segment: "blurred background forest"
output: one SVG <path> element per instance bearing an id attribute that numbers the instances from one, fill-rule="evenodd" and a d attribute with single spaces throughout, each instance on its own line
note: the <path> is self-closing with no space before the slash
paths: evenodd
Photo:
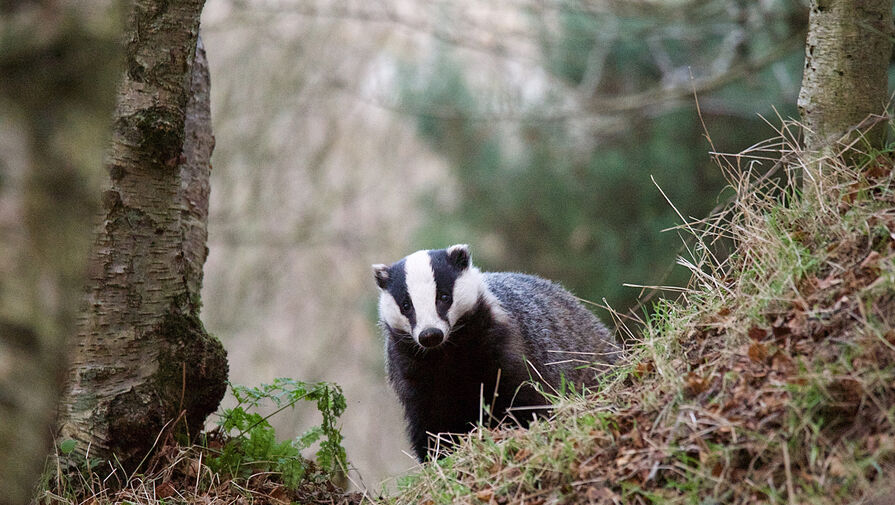
<path id="1" fill-rule="evenodd" d="M 398 406 L 384 379 L 382 342 L 375 326 L 376 291 L 369 271 L 372 263 L 391 262 L 415 250 L 471 243 L 475 262 L 484 269 L 525 271 L 558 280 L 578 295 L 622 311 L 632 306 L 640 291 L 621 284 L 680 284 L 686 282 L 686 269 L 673 266 L 682 244 L 675 232 L 660 232 L 678 220 L 650 179 L 651 175 L 684 215 L 703 216 L 718 203 L 725 182 L 712 161 L 693 97 L 695 88 L 707 131 L 719 152 L 738 152 L 774 133 L 760 115 L 776 124 L 776 114 L 795 118 L 808 7 L 798 1 L 638 1 L 356 2 L 242 1 L 212 0 L 207 6 L 203 25 L 212 73 L 212 105 L 217 141 L 212 179 L 209 256 L 204 293 L 205 323 L 229 348 L 233 382 L 252 384 L 281 376 L 338 381 L 350 402 L 344 417 L 347 453 L 369 486 L 411 467 Z M 300 432 L 309 422 L 298 412 L 276 422 L 284 434 Z"/>
<path id="2" fill-rule="evenodd" d="M 281 376 L 341 383 L 350 404 L 343 418 L 347 453 L 367 487 L 412 468 L 398 404 L 385 382 L 382 340 L 376 327 L 376 292 L 369 265 L 393 261 L 417 249 L 470 243 L 474 260 L 482 269 L 525 271 L 558 280 L 581 297 L 624 311 L 635 306 L 639 290 L 621 284 L 678 285 L 686 282 L 686 269 L 673 266 L 682 242 L 670 228 L 679 222 L 651 176 L 683 215 L 704 216 L 724 198 L 724 180 L 710 157 L 706 131 L 718 152 L 738 152 L 772 135 L 778 117 L 794 117 L 803 61 L 808 2 L 793 0 L 612 0 L 382 1 L 208 0 L 202 29 L 211 69 L 213 119 L 216 141 L 202 319 L 229 351 L 232 383 L 254 385 Z M 46 52 L 51 67 L 80 69 L 77 78 L 60 73 L 59 95 L 34 97 L 14 73 L 30 46 L 22 40 L 47 35 L 37 29 L 0 33 L 0 86 L 19 100 L 0 102 L 0 261 L 35 263 L 28 276 L 0 281 L 0 296 L 14 299 L 18 283 L 42 283 L 41 257 L 27 257 L 21 223 L 42 230 L 46 255 L 69 253 L 53 247 L 53 228 L 71 229 L 68 219 L 88 223 L 97 210 L 104 177 L 101 161 L 113 93 L 82 76 L 118 71 L 107 19 L 122 17 L 98 8 L 73 37 L 57 36 Z M 37 170 L 45 156 L 64 167 L 70 179 L 55 192 L 72 203 L 67 213 L 42 216 L 40 201 L 27 199 L 29 188 L 59 181 Z M 295 436 L 311 425 L 314 410 L 281 413 L 272 420 L 283 438 Z M 23 310 L 41 310 L 53 297 L 4 304 Z M 24 131 L 35 132 L 36 145 L 18 142 Z M 83 250 L 90 241 L 87 233 L 73 241 Z M 69 99 L 62 108 L 46 104 Z"/>

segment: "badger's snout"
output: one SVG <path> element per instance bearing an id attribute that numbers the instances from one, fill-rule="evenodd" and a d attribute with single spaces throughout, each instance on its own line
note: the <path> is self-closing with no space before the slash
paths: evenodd
<path id="1" fill-rule="evenodd" d="M 444 334 L 441 329 L 430 327 L 420 332 L 418 339 L 420 344 L 424 347 L 434 347 L 442 343 L 444 339 Z"/>

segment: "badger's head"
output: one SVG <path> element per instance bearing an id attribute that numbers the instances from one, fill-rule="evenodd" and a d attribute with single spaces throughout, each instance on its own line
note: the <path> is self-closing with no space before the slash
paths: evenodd
<path id="1" fill-rule="evenodd" d="M 454 326 L 461 317 L 474 308 L 484 289 L 481 272 L 472 265 L 468 245 L 461 244 L 438 250 L 426 250 L 418 251 L 390 265 L 373 265 L 374 277 L 380 290 L 379 313 L 381 321 L 395 332 L 408 334 L 422 347 L 429 348 L 438 346 L 448 339 Z"/>

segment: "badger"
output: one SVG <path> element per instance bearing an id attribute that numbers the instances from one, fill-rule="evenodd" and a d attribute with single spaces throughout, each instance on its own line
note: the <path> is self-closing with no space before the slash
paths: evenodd
<path id="1" fill-rule="evenodd" d="M 480 422 L 491 424 L 509 419 L 525 427 L 534 416 L 548 412 L 549 402 L 542 393 L 558 391 L 570 382 L 577 386 L 593 386 L 600 371 L 616 360 L 620 351 L 608 329 L 570 293 L 553 282 L 528 274 L 483 272 L 473 266 L 468 245 L 458 244 L 441 250 L 420 250 L 390 265 L 372 265 L 379 291 L 379 318 L 385 341 L 387 378 L 402 405 L 412 448 L 420 462 L 437 455 L 429 434 L 447 437 L 468 432 Z"/>

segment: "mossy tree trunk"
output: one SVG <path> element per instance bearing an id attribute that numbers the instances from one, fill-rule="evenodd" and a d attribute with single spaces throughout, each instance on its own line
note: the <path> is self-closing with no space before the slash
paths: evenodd
<path id="1" fill-rule="evenodd" d="M 210 125 L 208 68 L 198 35 L 199 19 L 204 0 L 136 0 L 130 20 L 123 82 L 119 90 L 112 146 L 106 163 L 112 186 L 102 195 L 105 217 L 88 260 L 88 289 L 66 389 L 60 408 L 60 439 L 76 440 L 75 461 L 90 447 L 91 457 L 114 457 L 130 470 L 144 458 L 164 428 L 195 434 L 202 428 L 205 418 L 216 409 L 226 389 L 227 365 L 225 350 L 215 338 L 207 334 L 198 316 L 203 267 L 206 251 L 210 158 L 214 142 Z"/>
<path id="2" fill-rule="evenodd" d="M 811 0 L 804 73 L 798 103 L 805 130 L 805 146 L 808 150 L 822 152 L 838 141 L 848 143 L 861 133 L 872 148 L 882 147 L 887 131 L 885 121 L 876 121 L 872 118 L 883 113 L 887 103 L 887 72 L 892 50 L 893 23 L 892 0 Z"/>
<path id="3" fill-rule="evenodd" d="M 99 207 L 99 185 L 102 153 L 108 143 L 109 119 L 114 110 L 115 87 L 120 74 L 123 0 L 102 0 L 86 3 L 19 0 L 0 4 L 0 210 L 0 505 L 29 503 L 51 447 L 57 405 L 66 368 L 66 346 L 74 332 L 76 317 L 83 290 L 85 264 L 92 236 L 91 225 Z"/>

